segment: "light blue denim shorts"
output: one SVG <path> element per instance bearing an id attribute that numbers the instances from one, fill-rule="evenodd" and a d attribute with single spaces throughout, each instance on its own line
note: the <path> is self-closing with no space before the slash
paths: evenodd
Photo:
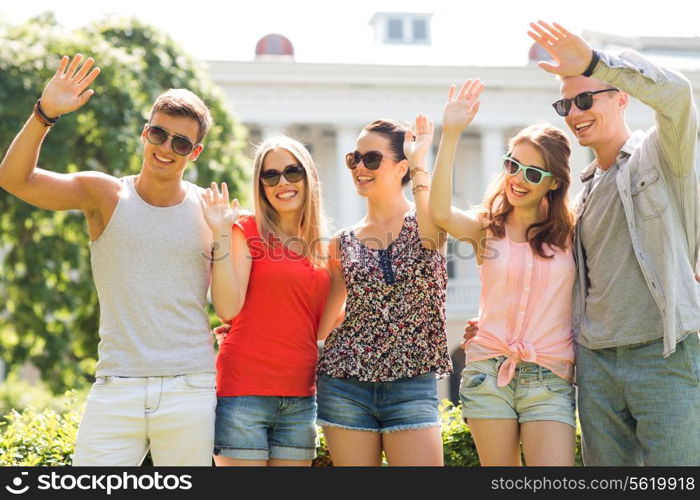
<path id="1" fill-rule="evenodd" d="M 506 358 L 502 357 L 468 363 L 461 374 L 460 397 L 463 409 L 462 414 L 465 419 L 517 419 L 519 423 L 538 421 L 557 421 L 576 427 L 575 400 L 575 391 L 574 386 L 549 370 L 534 363 L 522 362 L 517 365 L 513 379 L 508 385 L 501 387 L 497 385 L 498 370 Z"/>
<path id="2" fill-rule="evenodd" d="M 305 461 L 313 460 L 316 456 L 317 436 L 315 421 L 317 405 L 315 396 L 309 397 L 242 396 L 218 398 L 216 412 L 214 454 L 237 459 L 250 460 L 266 460 L 273 459 Z"/>
<path id="3" fill-rule="evenodd" d="M 438 408 L 437 381 L 434 372 L 388 382 L 364 382 L 354 378 L 335 378 L 320 374 L 317 380 L 318 400 L 318 425 L 330 426 L 348 429 L 383 433 L 440 426 L 441 424 Z"/>

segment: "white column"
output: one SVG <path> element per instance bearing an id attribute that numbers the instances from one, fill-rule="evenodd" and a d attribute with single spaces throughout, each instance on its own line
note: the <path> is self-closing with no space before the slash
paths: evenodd
<path id="1" fill-rule="evenodd" d="M 494 177 L 500 170 L 503 161 L 502 157 L 505 152 L 504 133 L 502 129 L 498 128 L 486 128 L 481 131 L 481 192 L 483 193 Z"/>
<path id="2" fill-rule="evenodd" d="M 329 211 L 335 231 L 358 221 L 364 213 L 364 199 L 357 194 L 350 172 L 345 163 L 345 155 L 355 149 L 355 142 L 361 127 L 341 125 L 336 128 L 336 146 L 335 165 L 332 183 L 333 187 L 326 190 L 326 205 Z"/>

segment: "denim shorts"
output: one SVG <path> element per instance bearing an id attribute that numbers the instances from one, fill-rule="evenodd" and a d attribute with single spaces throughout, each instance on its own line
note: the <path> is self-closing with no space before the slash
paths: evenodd
<path id="1" fill-rule="evenodd" d="M 317 437 L 315 421 L 317 404 L 315 397 L 236 396 L 234 397 L 218 397 L 216 412 L 214 454 L 237 459 L 250 460 L 265 460 L 274 459 L 304 461 L 313 460 L 316 455 Z"/>
<path id="2" fill-rule="evenodd" d="M 434 373 L 428 373 L 417 376 L 388 382 L 363 382 L 355 378 L 335 378 L 320 374 L 317 381 L 318 399 L 318 424 L 324 426 L 340 427 L 345 429 L 385 433 L 398 431 L 440 426 L 436 377 Z"/>
<path id="3" fill-rule="evenodd" d="M 463 409 L 462 414 L 464 418 L 481 419 L 517 419 L 519 423 L 538 421 L 557 421 L 576 427 L 575 400 L 575 390 L 573 385 L 552 372 L 548 369 L 534 363 L 526 362 L 518 363 L 512 381 L 507 385 L 500 388 L 497 384 L 498 370 L 506 358 L 501 357 L 468 363 L 461 374 L 460 397 Z"/>

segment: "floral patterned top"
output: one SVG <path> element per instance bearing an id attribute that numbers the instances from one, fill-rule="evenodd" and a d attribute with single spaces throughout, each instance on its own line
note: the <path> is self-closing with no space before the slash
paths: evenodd
<path id="1" fill-rule="evenodd" d="M 445 311 L 447 279 L 446 259 L 438 251 L 425 248 L 421 243 L 415 212 L 411 211 L 406 217 L 398 237 L 384 250 L 371 249 L 362 243 L 351 228 L 344 229 L 339 236 L 342 269 L 347 290 L 346 312 L 344 322 L 329 334 L 318 365 L 317 373 L 337 378 L 357 377 L 361 381 L 386 382 L 433 372 L 441 378 L 453 371 L 447 345 Z"/>

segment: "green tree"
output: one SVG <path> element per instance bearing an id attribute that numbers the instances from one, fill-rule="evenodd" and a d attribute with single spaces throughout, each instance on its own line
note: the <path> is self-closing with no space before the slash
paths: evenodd
<path id="1" fill-rule="evenodd" d="M 204 99 L 210 107 L 214 123 L 206 139 L 204 152 L 186 172 L 187 179 L 204 186 L 213 181 L 227 181 L 233 195 L 243 199 L 249 165 L 243 154 L 245 131 L 229 112 L 223 95 L 212 83 L 204 70 L 165 33 L 134 19 L 108 20 L 69 32 L 59 25 L 52 14 L 44 14 L 17 26 L 0 22 L 0 155 L 4 153 L 28 116 L 45 83 L 53 73 L 61 56 L 79 53 L 93 56 L 102 70 L 93 87 L 97 94 L 77 112 L 64 116 L 48 135 L 42 148 L 39 165 L 55 172 L 95 170 L 118 176 L 137 173 L 141 165 L 141 144 L 139 136 L 155 97 L 169 88 L 188 88 Z M 36 209 L 0 190 L 0 348 L 2 358 L 11 369 L 28 359 L 41 370 L 43 379 L 57 392 L 85 385 L 94 373 L 98 339 L 98 304 L 90 270 L 88 236 L 83 216 L 78 212 L 52 212 Z"/>

